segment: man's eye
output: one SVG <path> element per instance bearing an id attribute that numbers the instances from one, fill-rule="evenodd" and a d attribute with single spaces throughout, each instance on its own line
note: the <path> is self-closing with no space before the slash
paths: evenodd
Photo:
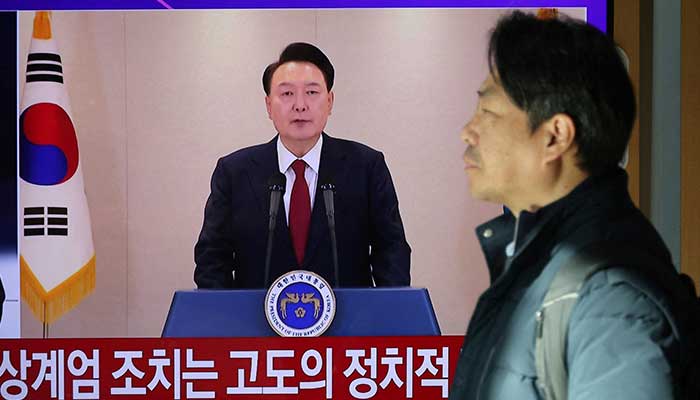
<path id="1" fill-rule="evenodd" d="M 292 94 L 292 92 L 290 91 L 285 91 L 284 93 L 283 91 L 281 95 L 284 96 L 291 96 Z"/>
<path id="2" fill-rule="evenodd" d="M 307 95 L 315 95 L 319 93 L 319 91 L 313 90 L 309 90 L 308 92 L 307 90 Z"/>

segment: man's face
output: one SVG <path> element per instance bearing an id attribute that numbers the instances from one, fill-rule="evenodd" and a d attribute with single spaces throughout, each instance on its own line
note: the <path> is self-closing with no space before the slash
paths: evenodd
<path id="1" fill-rule="evenodd" d="M 471 193 L 475 198 L 507 205 L 516 210 L 529 207 L 529 193 L 537 187 L 538 170 L 540 149 L 536 135 L 530 131 L 527 114 L 512 102 L 502 87 L 490 74 L 478 91 L 479 99 L 477 109 L 472 118 L 464 128 L 461 135 L 467 146 L 464 156 L 465 168 L 469 177 Z"/>
<path id="2" fill-rule="evenodd" d="M 320 69 L 313 64 L 306 62 L 287 62 L 278 67 L 272 76 L 269 95 L 265 98 L 268 114 L 279 134 L 283 143 L 291 150 L 300 149 L 307 151 L 315 144 L 325 126 L 333 105 L 333 93 L 328 91 L 324 77 Z"/>

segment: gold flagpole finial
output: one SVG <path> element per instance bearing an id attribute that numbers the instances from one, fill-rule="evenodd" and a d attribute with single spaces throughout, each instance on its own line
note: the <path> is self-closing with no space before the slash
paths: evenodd
<path id="1" fill-rule="evenodd" d="M 33 38 L 40 39 L 51 39 L 52 36 L 50 20 L 50 11 L 38 11 L 35 15 L 33 29 Z"/>

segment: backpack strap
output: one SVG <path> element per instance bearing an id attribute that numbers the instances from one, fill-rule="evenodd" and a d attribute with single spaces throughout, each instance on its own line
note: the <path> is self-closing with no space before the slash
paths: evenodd
<path id="1" fill-rule="evenodd" d="M 537 377 L 537 385 L 543 398 L 547 400 L 566 400 L 568 396 L 568 370 L 566 360 L 566 342 L 569 318 L 579 296 L 579 291 L 587 279 L 593 274 L 609 265 L 608 261 L 583 251 L 574 251 L 562 264 L 554 276 L 540 308 L 536 313 L 535 362 Z"/>
<path id="2" fill-rule="evenodd" d="M 698 302 L 694 293 L 682 280 L 681 275 L 663 269 L 665 262 L 636 247 L 620 243 L 594 242 L 575 249 L 562 261 L 546 293 L 542 304 L 536 313 L 535 364 L 537 375 L 537 385 L 541 395 L 546 400 L 566 400 L 568 396 L 568 370 L 566 360 L 566 345 L 570 315 L 578 299 L 580 289 L 590 276 L 599 271 L 610 267 L 621 268 L 643 276 L 647 280 L 651 279 L 658 288 L 668 296 L 671 302 L 670 309 L 661 308 L 670 323 L 675 336 L 681 338 L 681 356 L 687 359 L 682 363 L 693 365 L 697 360 L 699 351 L 697 341 L 691 332 L 697 332 L 697 316 Z M 681 320 L 671 317 L 671 312 L 680 314 Z M 623 274 L 617 278 L 627 281 L 629 277 Z M 645 288 L 638 287 L 642 292 L 646 292 Z M 688 312 L 690 308 L 697 311 Z"/>

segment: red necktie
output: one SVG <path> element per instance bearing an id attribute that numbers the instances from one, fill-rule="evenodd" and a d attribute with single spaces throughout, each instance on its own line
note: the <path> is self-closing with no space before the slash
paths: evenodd
<path id="1" fill-rule="evenodd" d="M 309 189 L 304 176 L 306 164 L 303 160 L 299 159 L 293 162 L 291 166 L 295 173 L 295 178 L 291 194 L 289 218 L 289 224 L 292 242 L 297 260 L 300 266 L 303 260 L 308 237 L 311 210 L 310 209 L 310 202 Z"/>

